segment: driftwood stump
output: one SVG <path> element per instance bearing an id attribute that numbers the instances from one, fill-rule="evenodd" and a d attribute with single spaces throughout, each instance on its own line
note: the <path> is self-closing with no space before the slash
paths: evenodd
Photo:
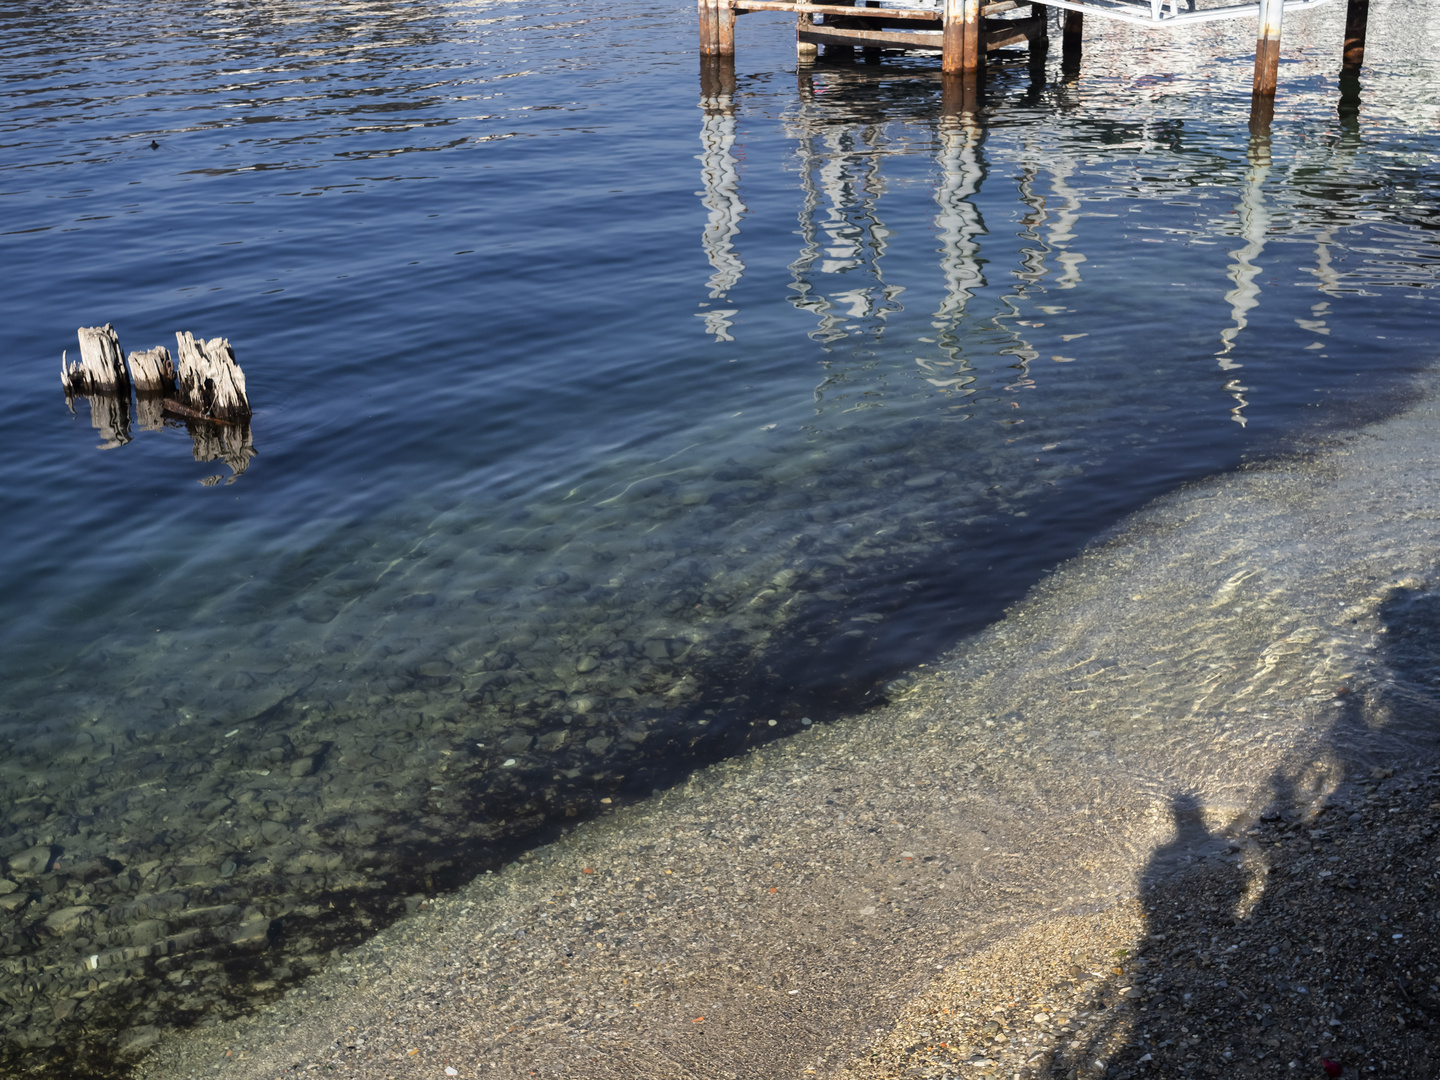
<path id="1" fill-rule="evenodd" d="M 213 476 L 200 481 L 207 485 L 232 481 L 244 472 L 256 453 L 249 428 L 250 409 L 243 372 L 227 339 L 197 340 L 190 332 L 178 332 L 176 358 L 163 346 L 131 353 L 126 366 L 116 330 L 109 323 L 102 327 L 77 329 L 82 360 L 71 364 L 62 353 L 62 383 L 72 411 L 75 397 L 83 398 L 90 405 L 91 421 L 104 440 L 103 449 L 131 442 L 130 390 L 135 389 L 135 417 L 142 429 L 159 431 L 182 421 L 192 439 L 192 456 L 199 462 L 221 461 L 232 469 L 231 477 Z"/>
<path id="2" fill-rule="evenodd" d="M 129 366 L 134 388 L 140 392 L 173 393 L 176 383 L 175 368 L 168 350 L 163 345 L 149 350 L 132 352 L 129 357 Z"/>
<path id="3" fill-rule="evenodd" d="M 75 363 L 68 362 L 68 353 L 62 352 L 62 381 L 67 403 L 73 413 L 75 397 L 89 404 L 91 425 L 101 435 L 100 449 L 112 449 L 131 441 L 129 403 L 130 385 L 117 333 L 110 323 L 101 327 L 77 328 L 81 359 Z"/>
<path id="4" fill-rule="evenodd" d="M 129 380 L 117 334 L 112 325 L 107 323 L 102 327 L 78 328 L 77 332 L 82 360 L 67 364 L 67 354 L 62 352 L 62 384 L 67 395 L 105 393 L 129 394 Z"/>
<path id="5" fill-rule="evenodd" d="M 131 352 L 128 363 L 136 395 L 137 421 L 142 430 L 158 431 L 164 428 L 164 409 L 166 396 L 174 396 L 176 387 L 174 366 L 168 349 L 161 345 L 149 350 Z"/>
<path id="6" fill-rule="evenodd" d="M 190 332 L 178 332 L 177 337 L 174 401 L 180 405 L 182 414 L 216 420 L 241 420 L 249 417 L 251 412 L 247 397 L 244 374 L 235 361 L 233 351 L 227 339 L 196 340 Z"/>

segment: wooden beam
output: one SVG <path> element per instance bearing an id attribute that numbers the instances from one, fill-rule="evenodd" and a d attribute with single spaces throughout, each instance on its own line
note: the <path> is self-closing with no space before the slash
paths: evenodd
<path id="1" fill-rule="evenodd" d="M 857 47 L 884 47 L 941 49 L 943 45 L 941 31 L 910 32 L 889 30 L 867 30 L 820 26 L 797 31 L 797 37 L 800 41 L 814 44 L 843 45 Z"/>
<path id="2" fill-rule="evenodd" d="M 732 0 L 732 7 L 737 12 L 770 11 L 789 11 L 811 16 L 818 15 L 841 15 L 849 17 L 894 19 L 936 22 L 941 20 L 938 12 L 909 9 L 887 9 L 796 3 L 785 0 Z"/>
<path id="3" fill-rule="evenodd" d="M 848 45 L 855 47 L 892 47 L 937 49 L 944 50 L 945 43 L 943 31 L 908 31 L 885 29 L 860 29 L 821 25 L 817 25 L 797 30 L 798 41 L 816 44 Z M 1044 20 L 1038 17 L 1033 19 L 1015 20 L 999 28 L 987 29 L 981 37 L 981 44 L 988 51 L 1004 48 L 1034 39 L 1044 33 Z"/>
<path id="4" fill-rule="evenodd" d="M 982 37 L 987 52 L 1026 42 L 1043 41 L 1046 33 L 1046 24 L 1044 16 L 1036 16 L 1030 18 L 1003 22 L 999 27 L 994 26 L 986 28 Z"/>

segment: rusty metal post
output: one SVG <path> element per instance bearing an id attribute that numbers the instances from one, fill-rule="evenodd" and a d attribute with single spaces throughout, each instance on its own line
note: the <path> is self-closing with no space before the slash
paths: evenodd
<path id="1" fill-rule="evenodd" d="M 984 59 L 980 33 L 981 22 L 980 11 L 980 0 L 945 0 L 943 22 L 942 72 L 952 74 L 977 71 L 981 68 Z"/>
<path id="2" fill-rule="evenodd" d="M 1260 5 L 1253 87 L 1253 97 L 1256 102 L 1263 98 L 1273 98 L 1277 90 L 1279 56 L 1283 10 L 1283 0 L 1261 0 Z"/>
<path id="3" fill-rule="evenodd" d="M 702 56 L 719 55 L 718 46 L 718 6 L 715 0 L 698 0 L 697 6 L 698 10 L 700 52 Z"/>
<path id="4" fill-rule="evenodd" d="M 734 56 L 735 46 L 735 39 L 734 35 L 736 14 L 729 0 L 716 0 L 717 48 L 716 55 L 730 57 Z"/>
<path id="5" fill-rule="evenodd" d="M 1349 0 L 1348 5 L 1342 65 L 1342 73 L 1358 73 L 1364 62 L 1369 5 L 1369 0 Z"/>
<path id="6" fill-rule="evenodd" d="M 1062 43 L 1062 69 L 1068 73 L 1078 70 L 1082 53 L 1082 47 L 1084 16 L 1080 11 L 1066 10 L 1064 16 Z"/>
<path id="7" fill-rule="evenodd" d="M 982 38 L 981 0 L 963 0 L 963 28 L 965 64 L 965 71 L 978 71 L 985 65 L 986 53 Z"/>
<path id="8" fill-rule="evenodd" d="M 964 16 L 965 0 L 943 0 L 942 74 L 958 74 L 966 70 L 964 30 Z"/>

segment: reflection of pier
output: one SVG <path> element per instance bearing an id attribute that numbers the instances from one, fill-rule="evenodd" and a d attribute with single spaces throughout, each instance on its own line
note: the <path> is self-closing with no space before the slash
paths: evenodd
<path id="1" fill-rule="evenodd" d="M 943 393 L 968 394 L 977 380 L 968 342 L 984 323 L 987 356 L 1013 356 L 1018 374 L 1005 373 L 1007 391 L 1035 386 L 1038 326 L 1022 293 L 1082 288 L 1086 261 L 1077 234 L 1087 209 L 1075 184 L 1087 154 L 1019 132 L 1016 168 L 1005 176 L 1023 207 L 1012 253 L 1005 238 L 989 254 L 984 205 L 1006 217 L 1003 194 L 991 188 L 982 204 L 982 188 L 997 182 L 987 155 L 988 128 L 981 86 L 936 79 L 922 69 L 843 62 L 801 66 L 796 106 L 783 118 L 798 161 L 800 251 L 790 264 L 792 305 L 817 319 L 810 336 L 829 344 L 860 334 L 879 340 L 892 313 L 902 309 L 901 294 L 917 285 L 886 280 L 885 256 L 897 243 L 891 219 L 883 205 L 890 189 L 882 166 L 891 158 L 895 96 L 934 96 L 939 81 L 940 117 L 922 124 L 933 140 L 937 298 L 927 304 L 935 332 L 915 360 L 923 380 Z M 1245 425 L 1249 388 L 1239 380 L 1244 339 L 1260 302 L 1269 220 L 1265 189 L 1273 170 L 1268 133 L 1252 133 L 1235 213 L 1218 235 L 1232 239 L 1225 273 L 1228 325 L 1219 326 L 1216 356 L 1231 416 Z M 702 242 L 713 271 L 708 283 L 711 299 L 727 300 L 746 268 L 732 246 L 744 205 L 738 185 L 734 75 L 727 59 L 709 59 L 702 84 L 704 204 L 710 214 Z M 1315 159 L 1298 162 L 1285 172 L 1289 186 L 1303 189 L 1323 181 L 1352 158 L 1357 144 L 1352 118 L 1347 135 Z M 1325 216 L 1315 228 L 1313 274 L 1318 290 L 1333 297 L 1342 290 L 1341 276 L 1331 261 L 1336 231 Z M 1203 149 L 1176 147 L 1181 164 L 1199 154 L 1199 177 L 1230 169 L 1232 163 Z M 1145 130 L 1143 143 L 1113 142 L 1117 150 L 1169 147 L 1182 132 Z M 726 308 L 705 314 L 707 329 L 727 341 L 734 310 Z M 1083 357 L 1083 345 L 1070 352 L 1065 335 L 1044 352 L 1062 364 Z M 1317 304 L 1299 325 L 1323 338 L 1325 305 Z M 981 292 L 993 293 L 982 312 L 970 311 Z M 1113 129 L 1096 122 L 1101 147 Z M 912 104 L 901 112 L 912 124 L 917 114 Z M 1057 314 L 1064 308 L 1040 306 L 1040 313 Z M 914 142 L 913 128 L 898 138 Z"/>
<path id="2" fill-rule="evenodd" d="M 734 97 L 736 82 L 733 64 L 708 58 L 702 65 L 700 106 L 704 112 L 701 134 L 702 152 L 700 156 L 703 202 L 708 214 L 702 242 L 706 256 L 714 270 L 708 282 L 710 299 L 724 302 L 746 268 L 733 243 L 746 208 L 738 195 L 739 176 L 734 148 L 736 129 Z M 704 312 L 706 330 L 719 341 L 732 341 L 730 318 L 737 312 L 720 307 Z"/>
<path id="3" fill-rule="evenodd" d="M 798 224 L 804 243 L 800 256 L 790 266 L 795 305 L 820 316 L 820 325 L 813 335 L 824 342 L 846 337 L 845 324 L 855 321 L 881 322 L 896 307 L 900 290 L 885 284 L 881 264 L 890 232 L 877 215 L 877 206 L 886 188 L 880 166 L 884 140 L 880 124 L 834 122 L 817 98 L 812 71 L 800 72 L 799 105 L 790 125 L 797 142 L 803 197 Z M 833 275 L 847 286 L 827 294 L 814 280 L 814 275 Z M 855 284 L 857 275 L 870 280 L 865 284 Z"/>

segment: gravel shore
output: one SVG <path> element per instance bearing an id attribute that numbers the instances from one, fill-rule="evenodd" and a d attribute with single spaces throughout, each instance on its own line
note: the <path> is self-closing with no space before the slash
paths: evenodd
<path id="1" fill-rule="evenodd" d="M 1321 1076 L 1430 1078 L 1440 1074 L 1440 953 L 1436 935 L 1440 778 L 1435 774 L 1378 772 L 1369 782 L 1346 785 L 1311 817 L 1258 821 L 1238 835 L 1225 856 L 1100 913 L 1060 918 L 1031 927 L 949 969 L 906 1009 L 894 1029 L 841 1071 L 846 1079 L 986 1075 L 1034 1077 Z"/>
<path id="2" fill-rule="evenodd" d="M 414 897 L 418 911 L 333 961 L 327 971 L 254 1014 L 163 1041 L 138 1072 L 147 1080 L 266 1080 L 299 1073 L 394 1080 L 425 1077 L 724 1080 L 780 1077 L 1325 1076 L 1425 1078 L 1440 1074 L 1429 1023 L 1440 998 L 1433 941 L 1437 738 L 1440 620 L 1440 409 L 1433 399 L 1327 449 L 1194 486 L 1158 502 L 1054 574 L 1008 614 L 876 711 L 806 732 L 696 773 L 685 785 L 612 811 L 447 897 Z"/>

